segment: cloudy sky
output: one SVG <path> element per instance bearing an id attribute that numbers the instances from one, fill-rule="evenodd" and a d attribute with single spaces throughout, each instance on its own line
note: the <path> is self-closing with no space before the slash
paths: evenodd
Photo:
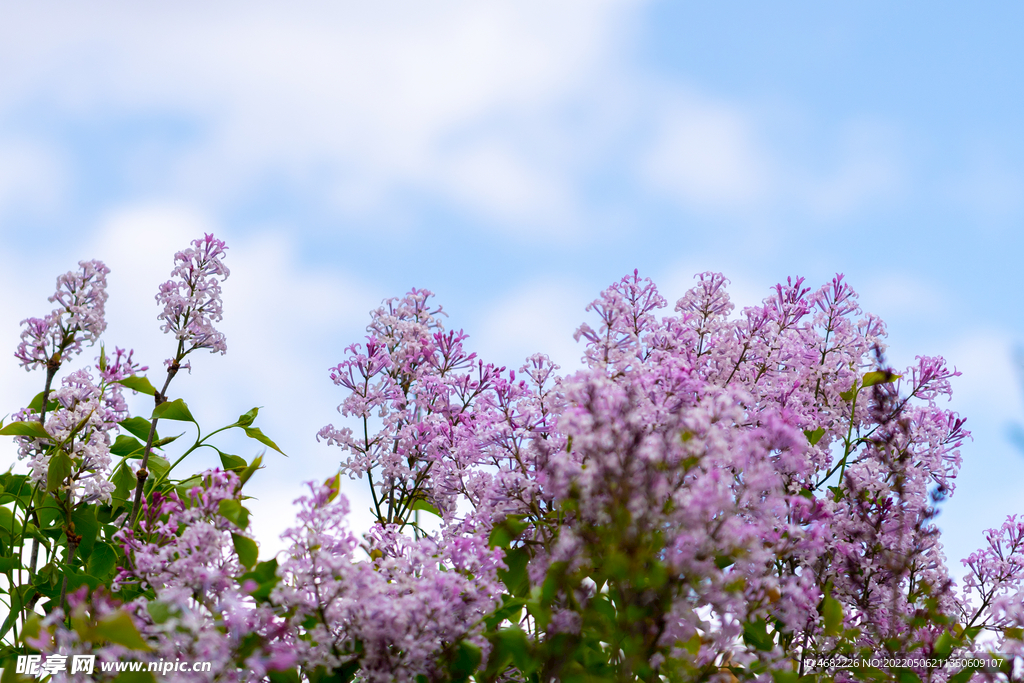
<path id="1" fill-rule="evenodd" d="M 863 307 L 888 321 L 891 360 L 903 365 L 919 354 L 942 354 L 961 370 L 954 403 L 973 430 L 958 490 L 940 517 L 952 563 L 980 544 L 981 532 L 1022 507 L 1024 457 L 1007 434 L 1024 413 L 1013 352 L 1024 336 L 1020 302 L 1024 207 L 1024 46 L 1018 38 L 1024 6 L 1008 3 L 969 7 L 961 3 L 672 2 L 371 2 L 0 3 L 0 286 L 0 346 L 14 352 L 21 318 L 46 313 L 54 278 L 83 258 L 101 258 L 111 266 L 108 344 L 135 348 L 155 368 L 171 351 L 158 329 L 153 294 L 171 267 L 172 253 L 206 230 L 229 241 L 232 275 L 226 286 L 227 357 L 203 357 L 173 387 L 211 427 L 261 405 L 260 423 L 291 457 L 272 456 L 253 484 L 260 536 L 272 540 L 301 481 L 333 474 L 339 455 L 313 439 L 342 398 L 325 372 L 362 333 L 369 309 L 412 286 L 430 288 L 482 356 L 516 368 L 531 352 L 544 351 L 571 368 L 581 352 L 571 339 L 588 303 L 601 289 L 636 267 L 674 301 L 700 270 L 724 271 L 740 304 L 754 303 L 778 280 L 801 274 L 816 286 L 841 271 L 860 293 Z M 40 389 L 41 378 L 19 371 L 12 360 L 0 368 L 5 413 L 14 411 Z M 360 512 L 366 500 L 356 482 L 347 492 Z M 230 449 L 250 457 L 254 444 L 229 441 Z"/>

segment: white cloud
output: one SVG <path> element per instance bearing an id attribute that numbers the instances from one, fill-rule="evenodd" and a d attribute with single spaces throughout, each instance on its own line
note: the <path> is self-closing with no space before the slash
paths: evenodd
<path id="1" fill-rule="evenodd" d="M 889 127 L 875 122 L 851 121 L 839 132 L 837 148 L 832 154 L 830 169 L 818 174 L 808 174 L 801 169 L 793 169 L 793 192 L 799 196 L 813 217 L 832 218 L 846 215 L 864 206 L 877 205 L 879 201 L 899 194 L 905 188 L 904 172 L 899 154 L 899 135 Z"/>
<path id="2" fill-rule="evenodd" d="M 886 143 L 869 125 L 853 124 L 835 134 L 840 150 L 827 152 L 828 164 L 790 159 L 773 143 L 781 125 L 758 104 L 649 78 L 631 56 L 645 3 L 622 0 L 565 3 L 448 1 L 428 4 L 397 0 L 378 3 L 181 3 L 158 5 L 111 1 L 79 5 L 33 4 L 9 10 L 0 26 L 0 120 L 38 108 L 80 122 L 111 120 L 173 121 L 190 131 L 156 172 L 158 193 L 216 207 L 247 199 L 269 185 L 309 197 L 345 215 L 372 218 L 376 225 L 403 223 L 402 199 L 425 196 L 470 214 L 486 227 L 566 238 L 602 217 L 588 214 L 585 186 L 593 171 L 622 166 L 642 185 L 703 213 L 748 217 L 794 206 L 815 217 L 841 216 L 890 191 L 900 178 Z M 803 139 L 800 123 L 781 122 L 785 135 Z M 633 149 L 637 139 L 649 140 L 642 152 Z M 5 178 L 0 162 L 0 204 Z"/>
<path id="3" fill-rule="evenodd" d="M 765 198 L 770 189 L 771 166 L 764 151 L 757 147 L 753 122 L 740 108 L 724 103 L 688 96 L 661 107 L 650 148 L 641 162 L 643 175 L 654 188 L 670 194 L 685 204 L 701 209 L 724 210 L 728 212 L 745 209 Z"/>
<path id="4" fill-rule="evenodd" d="M 575 209 L 569 199 L 572 193 L 566 182 L 548 169 L 535 167 L 519 152 L 507 144 L 492 144 L 482 143 L 473 145 L 463 153 L 453 154 L 445 163 L 447 170 L 446 177 L 451 183 L 448 192 L 456 196 L 463 205 L 500 222 L 544 226 L 571 226 L 575 224 Z"/>
<path id="5" fill-rule="evenodd" d="M 178 191 L 205 201 L 221 201 L 228 195 L 250 191 L 253 182 L 269 177 L 307 187 L 311 181 L 328 184 L 327 192 L 349 210 L 383 211 L 395 192 L 408 188 L 427 190 L 498 217 L 511 210 L 535 220 L 554 206 L 556 218 L 575 202 L 568 189 L 550 181 L 544 154 L 511 153 L 507 139 L 495 145 L 489 122 L 497 116 L 523 121 L 559 105 L 603 60 L 621 30 L 628 3 L 610 0 L 599 3 L 396 3 L 181 3 L 166 6 L 111 2 L 82 6 L 32 5 L 6 11 L 0 38 L 0 112 L 44 103 L 79 119 L 110 115 L 178 117 L 198 126 L 197 138 L 167 170 Z M 449 145 L 452 134 L 461 136 L 459 145 Z"/>
<path id="6" fill-rule="evenodd" d="M 907 272 L 892 271 L 876 275 L 861 285 L 855 286 L 860 298 L 861 305 L 866 311 L 880 316 L 883 320 L 913 318 L 921 318 L 936 319 L 941 313 L 948 313 L 950 296 L 944 292 L 940 285 L 922 280 Z"/>
<path id="7" fill-rule="evenodd" d="M 683 207 L 700 212 L 729 216 L 762 217 L 768 213 L 791 208 L 819 220 L 840 217 L 900 192 L 904 184 L 895 133 L 887 127 L 874 122 L 850 121 L 835 133 L 835 149 L 801 158 L 793 148 L 771 143 L 774 136 L 796 134 L 797 139 L 806 138 L 799 129 L 805 122 L 772 116 L 747 103 L 696 95 L 675 85 L 662 84 L 646 95 L 657 113 L 652 124 L 652 135 L 640 157 L 640 177 L 654 190 L 670 198 Z"/>
<path id="8" fill-rule="evenodd" d="M 0 141 L 0 216 L 12 210 L 23 209 L 46 212 L 55 208 L 64 197 L 67 184 L 67 170 L 59 153 L 49 147 L 25 140 L 5 139 Z"/>

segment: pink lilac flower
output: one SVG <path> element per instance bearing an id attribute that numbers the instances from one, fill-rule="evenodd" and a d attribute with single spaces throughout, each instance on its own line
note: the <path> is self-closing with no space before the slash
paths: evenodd
<path id="1" fill-rule="evenodd" d="M 204 238 L 194 240 L 191 247 L 175 254 L 175 266 L 168 281 L 161 285 L 155 300 L 164 308 L 157 318 L 163 321 L 162 330 L 173 334 L 180 342 L 182 354 L 198 349 L 209 349 L 213 352 L 226 353 L 225 336 L 212 325 L 222 320 L 221 283 L 230 275 L 224 261 L 226 247 L 224 242 L 208 234 Z"/>
<path id="2" fill-rule="evenodd" d="M 110 271 L 101 261 L 80 261 L 80 270 L 69 272 L 57 278 L 57 291 L 47 300 L 60 305 L 44 318 L 29 318 L 20 322 L 25 328 L 21 334 L 21 340 L 15 355 L 27 370 L 45 366 L 50 362 L 59 365 L 65 356 L 80 353 L 83 343 L 95 343 L 105 329 L 106 276 Z"/>
<path id="3" fill-rule="evenodd" d="M 241 528 L 222 514 L 221 507 L 225 502 L 239 500 L 241 483 L 234 473 L 215 470 L 203 473 L 200 484 L 190 490 L 185 501 L 173 493 L 169 498 L 156 494 L 146 502 L 137 528 L 126 528 L 118 534 L 129 562 L 116 579 L 114 589 L 127 584 L 138 585 L 153 592 L 151 600 L 140 598 L 128 606 L 140 630 L 153 646 L 146 659 L 207 661 L 213 664 L 211 672 L 175 672 L 176 680 L 191 681 L 229 680 L 234 681 L 263 680 L 268 670 L 285 670 L 295 665 L 294 644 L 286 621 L 267 604 L 254 601 L 238 578 L 245 572 L 235 550 L 235 537 L 250 535 L 248 528 Z M 155 619 L 153 605 L 159 605 L 162 618 Z"/>
<path id="4" fill-rule="evenodd" d="M 564 377 L 545 355 L 532 355 L 517 371 L 489 364 L 476 357 L 464 332 L 444 329 L 441 310 L 424 289 L 387 301 L 372 313 L 365 343 L 349 346 L 329 377 L 343 391 L 340 426 L 326 425 L 317 436 L 343 451 L 340 472 L 369 485 L 376 524 L 361 538 L 349 528 L 340 476 L 311 486 L 285 539 L 271 592 L 257 600 L 234 546 L 249 534 L 220 512 L 240 500 L 239 480 L 232 473 L 210 472 L 187 495 L 147 499 L 139 525 L 120 534 L 129 561 L 117 583 L 143 587 L 152 595 L 126 607 L 157 653 L 182 653 L 216 662 L 226 680 L 260 679 L 270 670 L 343 671 L 367 681 L 442 680 L 455 648 L 470 642 L 486 663 L 495 635 L 487 619 L 511 597 L 501 579 L 519 571 L 525 584 L 517 595 L 534 611 L 505 613 L 497 627 L 523 627 L 529 647 L 570 643 L 602 604 L 621 610 L 617 635 L 644 646 L 615 666 L 669 673 L 676 667 L 725 680 L 727 663 L 766 678 L 772 671 L 805 673 L 803 661 L 858 650 L 881 655 L 936 654 L 948 623 L 989 629 L 1005 652 L 1023 654 L 1024 526 L 1014 518 L 988 534 L 988 547 L 967 559 L 970 574 L 959 592 L 951 578 L 934 521 L 938 501 L 953 493 L 966 431 L 962 417 L 940 405 L 957 373 L 940 358 L 922 357 L 898 373 L 884 363 L 884 324 L 862 310 L 842 274 L 816 289 L 793 277 L 775 286 L 760 304 L 736 312 L 722 274 L 704 272 L 671 310 L 652 282 L 635 272 L 605 290 L 588 308 L 592 319 L 578 328 L 586 368 Z M 177 333 L 183 349 L 218 348 L 203 326 L 218 319 L 223 245 L 209 236 L 178 256 L 177 284 L 163 290 L 165 329 Z M 103 402 L 80 375 L 61 395 L 61 411 L 87 403 L 118 414 L 118 401 Z M 100 383 L 132 370 L 130 359 L 119 352 Z M 915 667 L 920 680 L 946 680 L 941 670 Z M 170 618 L 158 622 L 145 607 L 156 603 Z M 495 532 L 508 538 L 492 548 L 488 541 Z M 980 645 L 965 643 L 959 653 L 980 652 Z M 850 671 L 835 671 L 835 680 L 853 680 Z M 768 642 L 750 636 L 759 624 Z"/>
<path id="5" fill-rule="evenodd" d="M 45 486 L 50 461 L 55 453 L 52 445 L 60 443 L 60 450 L 71 459 L 72 467 L 67 483 L 72 501 L 109 503 L 111 493 L 115 487 L 109 480 L 111 463 L 110 446 L 119 422 L 128 416 L 127 408 L 120 393 L 121 386 L 104 382 L 96 384 L 88 369 L 80 369 L 63 378 L 61 387 L 50 394 L 50 399 L 58 405 L 48 414 L 44 425 L 50 439 L 19 437 L 19 458 L 28 459 L 31 481 Z M 16 415 L 15 420 L 38 420 L 36 413 L 26 409 Z"/>
<path id="6" fill-rule="evenodd" d="M 374 312 L 366 347 L 350 346 L 349 357 L 332 371 L 333 380 L 349 394 L 338 410 L 357 425 L 324 428 L 319 436 L 349 452 L 342 471 L 370 480 L 376 513 L 382 524 L 412 525 L 411 501 L 425 500 L 442 514 L 441 538 L 480 536 L 511 514 L 529 521 L 530 579 L 539 585 L 550 568 L 562 562 L 575 572 L 598 566 L 607 549 L 602 531 L 627 514 L 629 534 L 664 537 L 664 558 L 679 584 L 656 660 L 689 656 L 670 645 L 701 635 L 695 662 L 783 655 L 736 652 L 736 640 L 744 622 L 772 618 L 787 633 L 804 634 L 807 651 L 826 653 L 833 642 L 822 634 L 820 606 L 825 586 L 843 606 L 847 626 L 861 628 L 863 646 L 888 642 L 921 608 L 923 585 L 948 614 L 957 608 L 935 527 L 933 497 L 951 494 L 965 432 L 962 419 L 934 403 L 949 392 L 949 372 L 940 359 L 923 359 L 898 377 L 883 366 L 884 326 L 874 316 L 862 315 L 854 293 L 841 275 L 815 291 L 797 277 L 777 286 L 763 302 L 734 316 L 723 275 L 705 272 L 675 306 L 675 316 L 655 317 L 666 303 L 652 283 L 635 272 L 606 290 L 588 309 L 598 318 L 577 331 L 589 368 L 565 379 L 553 374 L 549 361 L 537 355 L 517 374 L 479 362 L 463 350 L 465 334 L 447 337 L 426 292 L 416 290 Z M 876 370 L 896 380 L 859 390 L 863 375 Z M 550 632 L 574 628 L 575 618 L 561 607 Z M 567 503 L 575 513 L 558 528 L 544 521 Z M 923 629 L 915 635 L 933 644 L 936 633 Z"/>
<path id="7" fill-rule="evenodd" d="M 299 524 L 283 536 L 292 543 L 278 574 L 282 578 L 273 596 L 274 602 L 287 608 L 296 623 L 303 623 L 308 637 L 300 640 L 298 653 L 308 671 L 321 664 L 330 670 L 356 660 L 366 681 L 415 681 L 419 675 L 434 679 L 438 674 L 436 660 L 446 645 L 480 632 L 482 619 L 498 606 L 499 585 L 495 573 L 501 565 L 501 552 L 488 547 L 483 537 L 413 539 L 400 533 L 397 526 L 375 526 L 367 540 L 375 551 L 370 562 L 354 559 L 358 541 L 343 521 L 348 511 L 347 501 L 328 485 L 310 485 L 311 495 L 300 498 Z"/>

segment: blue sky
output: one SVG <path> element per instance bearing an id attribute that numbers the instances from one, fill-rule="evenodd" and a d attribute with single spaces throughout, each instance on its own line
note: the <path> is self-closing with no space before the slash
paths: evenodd
<path id="1" fill-rule="evenodd" d="M 607 284 L 638 267 L 674 301 L 700 270 L 723 271 L 739 304 L 753 303 L 788 275 L 803 275 L 815 286 L 841 271 L 861 294 L 862 306 L 888 322 L 891 360 L 903 365 L 919 354 L 942 354 L 962 371 L 953 406 L 967 417 L 976 439 L 965 446 L 960 488 L 940 516 L 952 565 L 981 542 L 981 531 L 1020 509 L 1024 458 L 1007 437 L 1009 424 L 1024 417 L 1012 351 L 1024 338 L 1020 309 L 1024 169 L 1022 5 L 996 2 L 980 8 L 956 3 L 595 2 L 173 3 L 3 4 L 0 13 L 0 234 L 6 267 L 1 274 L 0 339 L 13 353 L 20 319 L 45 312 L 54 277 L 82 258 L 103 258 L 112 268 L 107 344 L 134 347 L 155 367 L 171 351 L 157 329 L 152 293 L 169 270 L 173 252 L 206 230 L 229 240 L 232 275 L 226 286 L 228 356 L 202 358 L 174 387 L 211 425 L 262 404 L 261 421 L 292 458 L 272 458 L 252 490 L 270 512 L 256 516 L 262 538 L 273 538 L 303 480 L 331 475 L 339 456 L 312 438 L 342 399 L 325 372 L 362 333 L 370 307 L 413 286 L 431 289 L 484 357 L 516 368 L 532 352 L 544 350 L 569 367 L 581 353 L 571 337 L 587 303 Z M 16 369 L 13 361 L 1 369 L 7 413 L 22 405 L 41 380 Z M 358 510 L 363 499 L 357 482 L 348 492 Z M 252 445 L 233 441 L 230 447 L 248 457 Z"/>

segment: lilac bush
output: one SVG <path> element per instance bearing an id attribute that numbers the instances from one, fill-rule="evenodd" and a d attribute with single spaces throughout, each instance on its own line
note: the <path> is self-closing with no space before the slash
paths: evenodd
<path id="1" fill-rule="evenodd" d="M 58 280 L 57 309 L 45 319 L 27 319 L 16 356 L 28 369 L 46 369 L 44 391 L 0 431 L 16 438 L 29 472 L 0 475 L 0 568 L 11 590 L 1 634 L 8 669 L 17 654 L 95 655 L 98 662 L 212 661 L 212 672 L 171 671 L 168 680 L 285 681 L 595 681 L 876 680 L 917 681 L 1015 680 L 1024 657 L 1024 524 L 1013 517 L 964 562 L 968 574 L 959 586 L 948 568 L 934 520 L 939 502 L 954 492 L 965 420 L 943 406 L 956 373 L 941 358 L 923 357 L 899 372 L 885 362 L 885 325 L 863 311 L 841 275 L 816 290 L 790 278 L 760 304 L 735 312 L 723 275 L 703 272 L 670 313 L 653 283 L 635 272 L 605 290 L 587 309 L 593 321 L 578 328 L 585 368 L 567 375 L 540 353 L 514 371 L 485 362 L 468 350 L 466 333 L 447 329 L 430 292 L 416 289 L 373 310 L 364 343 L 350 345 L 330 376 L 341 391 L 341 424 L 324 426 L 317 438 L 343 453 L 340 470 L 320 472 L 298 504 L 286 551 L 260 561 L 242 488 L 264 463 L 219 451 L 210 437 L 237 428 L 268 449 L 278 446 L 255 426 L 256 408 L 221 429 L 204 432 L 184 401 L 167 395 L 173 379 L 196 349 L 223 353 L 221 284 L 228 275 L 225 244 L 209 234 L 176 255 L 171 279 L 159 289 L 160 320 L 177 345 L 159 390 L 129 352 L 101 353 L 95 367 L 72 370 L 51 388 L 63 362 L 102 334 L 106 267 L 91 261 Z M 360 535 L 347 525 L 349 485 L 368 487 L 374 526 Z M 177 467 L 198 448 L 217 448 L 221 468 L 185 475 Z M 156 430 L 166 420 L 192 423 L 196 440 L 183 448 Z M 125 389 L 154 397 L 150 416 L 129 416 Z M 89 680 L 118 675 L 97 667 Z M 66 672 L 56 676 L 87 681 L 86 674 Z"/>

